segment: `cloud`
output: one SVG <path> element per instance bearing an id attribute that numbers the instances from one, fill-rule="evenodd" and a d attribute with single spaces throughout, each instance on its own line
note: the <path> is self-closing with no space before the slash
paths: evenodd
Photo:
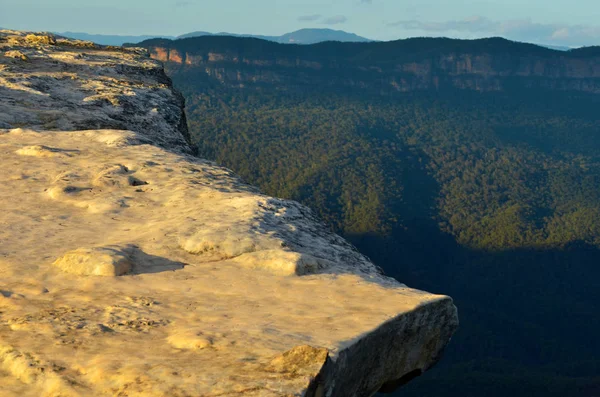
<path id="1" fill-rule="evenodd" d="M 342 15 L 336 15 L 338 16 L 333 16 L 325 19 L 321 22 L 324 24 L 329 25 L 333 25 L 342 24 L 346 22 L 347 22 L 347 17 L 346 17 Z"/>
<path id="2" fill-rule="evenodd" d="M 319 23 L 327 25 L 336 25 L 345 23 L 348 20 L 346 16 L 340 15 L 333 16 L 329 17 L 325 17 L 321 15 L 317 14 L 311 14 L 309 15 L 305 15 L 298 17 L 298 21 L 305 22 L 315 22 L 319 21 Z"/>
<path id="3" fill-rule="evenodd" d="M 315 21 L 319 20 L 321 17 L 322 16 L 318 14 L 314 14 L 312 15 L 306 15 L 298 17 L 298 21 L 309 21 L 307 22 Z"/>
<path id="4" fill-rule="evenodd" d="M 571 25 L 561 24 L 543 24 L 534 22 L 530 19 L 520 19 L 501 21 L 495 21 L 479 15 L 465 19 L 440 22 L 426 22 L 414 20 L 405 20 L 392 23 L 387 26 L 397 27 L 407 30 L 414 30 L 429 33 L 453 35 L 460 34 L 478 37 L 485 36 L 500 36 L 519 41 L 569 46 L 600 45 L 600 26 Z"/>
<path id="5" fill-rule="evenodd" d="M 389 24 L 391 26 L 401 27 L 408 30 L 421 30 L 431 32 L 444 32 L 448 31 L 471 32 L 491 32 L 495 30 L 499 27 L 499 23 L 495 22 L 483 17 L 479 17 L 475 16 L 462 20 L 456 20 L 441 22 L 424 22 L 415 20 L 401 21 Z"/>

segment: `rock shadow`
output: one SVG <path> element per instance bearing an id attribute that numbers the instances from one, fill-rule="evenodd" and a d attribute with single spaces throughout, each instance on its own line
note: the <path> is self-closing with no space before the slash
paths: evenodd
<path id="1" fill-rule="evenodd" d="M 131 275 L 152 274 L 166 272 L 170 272 L 182 269 L 189 264 L 177 261 L 174 261 L 164 257 L 149 254 L 143 251 L 137 245 L 128 245 L 125 250 L 133 263 L 132 269 L 130 273 Z"/>

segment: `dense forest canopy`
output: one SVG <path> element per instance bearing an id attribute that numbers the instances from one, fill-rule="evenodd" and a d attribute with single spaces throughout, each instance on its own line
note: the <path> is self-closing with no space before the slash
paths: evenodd
<path id="1" fill-rule="evenodd" d="M 268 194 L 297 200 L 311 207 L 339 233 L 348 238 L 390 275 L 411 286 L 454 296 L 462 324 L 439 368 L 402 389 L 404 396 L 506 396 L 597 396 L 600 392 L 600 318 L 598 310 L 600 266 L 600 95 L 583 92 L 535 89 L 517 84 L 493 93 L 459 89 L 427 90 L 381 94 L 363 87 L 269 84 L 233 84 L 208 72 L 211 67 L 233 72 L 241 66 L 229 64 L 194 66 L 167 63 L 168 72 L 186 97 L 190 130 L 201 155 L 228 166 Z M 346 56 L 357 48 L 371 57 L 387 57 L 386 43 L 326 43 L 314 46 L 286 46 L 249 39 L 216 38 L 211 42 L 181 40 L 181 50 L 193 50 L 195 46 L 241 46 L 248 56 L 276 56 L 280 52 L 295 52 L 299 58 L 312 51 L 328 57 Z M 481 41 L 423 40 L 400 42 L 406 52 L 416 48 L 423 54 L 442 46 L 496 54 L 514 51 L 555 55 L 552 50 L 495 39 Z M 568 56 L 596 55 L 597 49 L 583 49 Z M 301 73 L 293 68 L 284 73 Z"/>

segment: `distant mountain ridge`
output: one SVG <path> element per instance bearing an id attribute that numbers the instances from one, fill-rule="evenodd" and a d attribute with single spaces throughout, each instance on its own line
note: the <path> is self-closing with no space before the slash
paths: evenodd
<path id="1" fill-rule="evenodd" d="M 500 38 L 465 40 L 441 38 L 417 38 L 385 42 L 355 43 L 327 42 L 303 46 L 291 46 L 253 38 L 210 36 L 175 40 L 161 39 L 148 40 L 134 45 L 147 48 L 153 58 L 165 62 L 199 68 L 224 83 L 242 86 L 282 84 L 298 87 L 317 83 L 324 87 L 334 86 L 391 93 L 457 88 L 483 92 L 502 91 L 517 86 L 563 91 L 576 91 L 600 93 L 600 47 L 588 47 L 566 51 L 555 50 L 532 44 L 515 42 Z"/>
<path id="2" fill-rule="evenodd" d="M 157 35 L 114 35 L 92 34 L 81 32 L 57 32 L 56 34 L 66 37 L 76 39 L 90 41 L 103 45 L 113 45 L 120 46 L 126 43 L 136 43 L 151 39 L 159 38 L 170 39 L 179 39 L 206 36 L 222 36 L 245 37 L 256 38 L 279 43 L 290 44 L 313 44 L 328 41 L 355 42 L 370 42 L 371 40 L 354 34 L 339 30 L 327 29 L 301 29 L 296 31 L 278 36 L 255 35 L 249 34 L 239 34 L 224 32 L 214 33 L 203 31 L 197 31 L 184 34 L 179 36 Z"/>
<path id="3" fill-rule="evenodd" d="M 120 46 L 126 43 L 135 43 L 146 40 L 156 38 L 175 39 L 178 37 L 172 36 L 150 35 L 115 35 L 95 34 L 91 34 L 83 32 L 72 32 L 68 31 L 66 32 L 53 32 L 56 34 L 68 38 L 93 42 L 102 45 L 109 45 Z"/>
<path id="4" fill-rule="evenodd" d="M 283 44 L 315 44 L 327 41 L 354 42 L 369 42 L 378 41 L 340 30 L 328 29 L 314 29 L 306 28 L 278 36 L 259 35 L 249 34 L 239 34 L 227 32 L 221 32 L 215 33 L 204 31 L 195 31 L 177 36 L 167 35 L 121 35 L 93 34 L 82 32 L 53 32 L 56 34 L 69 38 L 90 41 L 103 45 L 111 45 L 120 46 L 127 43 L 131 44 L 153 39 L 168 39 L 172 40 L 196 37 L 209 36 L 229 36 L 236 37 L 255 38 Z M 536 43 L 532 44 L 551 49 L 561 51 L 568 51 L 575 48 Z"/>
<path id="5" fill-rule="evenodd" d="M 354 34 L 339 30 L 327 29 L 301 29 L 294 32 L 284 34 L 280 36 L 269 36 L 245 34 L 235 34 L 223 32 L 214 34 L 212 33 L 199 31 L 186 34 L 176 37 L 179 39 L 206 36 L 227 36 L 253 38 L 261 39 L 283 44 L 315 44 L 327 41 L 352 42 L 371 42 L 372 40 Z"/>
<path id="6" fill-rule="evenodd" d="M 561 46 L 549 45 L 539 44 L 540 46 L 548 48 L 553 50 L 562 51 L 569 51 L 576 48 L 571 47 Z"/>

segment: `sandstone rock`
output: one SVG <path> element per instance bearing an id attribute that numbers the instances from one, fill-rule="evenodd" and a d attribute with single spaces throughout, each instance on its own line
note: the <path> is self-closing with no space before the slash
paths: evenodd
<path id="1" fill-rule="evenodd" d="M 248 252 L 256 251 L 258 242 L 256 237 L 247 231 L 243 231 L 239 233 L 228 228 L 224 230 L 220 230 L 211 228 L 206 228 L 181 241 L 181 247 L 187 252 L 198 255 L 208 255 L 222 259 L 227 259 L 236 257 Z"/>
<path id="2" fill-rule="evenodd" d="M 211 337 L 205 335 L 201 332 L 196 332 L 189 330 L 185 331 L 179 331 L 171 335 L 167 338 L 167 342 L 177 349 L 193 349 L 191 350 L 204 349 L 213 346 L 213 341 Z"/>
<path id="3" fill-rule="evenodd" d="M 91 41 L 82 40 L 68 39 L 57 39 L 56 42 L 57 45 L 67 46 L 78 47 L 82 48 L 97 49 L 101 47 Z M 113 50 L 115 49 L 114 47 Z"/>
<path id="4" fill-rule="evenodd" d="M 329 353 L 326 349 L 303 345 L 294 348 L 273 359 L 268 365 L 267 370 L 280 373 L 292 378 L 304 378 L 304 381 L 307 385 L 304 395 L 307 397 L 323 397 L 326 395 L 325 386 L 325 381 L 323 378 L 323 372 L 330 364 Z"/>
<path id="5" fill-rule="evenodd" d="M 25 36 L 25 40 L 27 44 L 34 45 L 55 45 L 56 43 L 56 39 L 55 37 L 51 35 L 39 34 L 29 34 Z"/>
<path id="6" fill-rule="evenodd" d="M 184 395 L 234 394 L 247 389 L 257 390 L 254 395 L 292 395 L 318 389 L 337 395 L 369 395 L 383 385 L 434 365 L 456 326 L 456 310 L 449 298 L 415 291 L 381 275 L 375 266 L 345 241 L 332 233 L 299 204 L 264 196 L 242 182 L 229 171 L 202 160 L 182 156 L 150 145 L 107 145 L 103 139 L 91 139 L 93 132 L 39 132 L 16 130 L 0 135 L 0 157 L 6 166 L 0 176 L 2 261 L 1 288 L 12 296 L 0 300 L 0 341 L 17 350 L 58 359 L 65 368 L 79 368 L 72 382 L 87 385 L 89 391 L 77 391 L 78 395 L 91 395 L 108 387 L 131 389 L 142 395 L 159 395 L 175 387 Z M 329 351 L 331 363 L 320 369 L 317 387 L 311 374 L 294 376 L 267 368 L 273 357 L 306 344 Z M 215 230 L 212 242 L 231 251 L 223 257 L 181 249 L 181 236 L 204 236 L 200 230 Z M 69 156 L 22 156 L 16 152 L 25 147 L 78 150 Z M 43 283 L 48 293 L 32 296 L 29 285 Z M 117 137 L 118 131 L 98 131 L 97 136 Z M 235 241 L 254 241 L 235 252 Z M 149 184 L 130 184 L 129 176 Z M 115 356 L 128 358 L 116 367 Z M 147 373 L 149 365 L 162 371 Z M 75 356 L 71 346 L 81 346 Z M 7 393 L 16 396 L 17 387 Z"/>
<path id="7" fill-rule="evenodd" d="M 4 56 L 11 58 L 18 59 L 24 61 L 28 61 L 29 59 L 27 56 L 20 51 L 16 50 L 11 50 L 13 51 L 8 51 L 4 53 Z"/>
<path id="8" fill-rule="evenodd" d="M 269 364 L 267 369 L 275 372 L 297 374 L 305 374 L 312 375 L 314 378 L 319 373 L 326 363 L 330 354 L 327 349 L 313 347 L 306 345 L 302 346 L 298 346 L 274 358 Z"/>
<path id="9" fill-rule="evenodd" d="M 82 248 L 71 251 L 67 253 L 55 261 L 54 265 L 64 272 L 79 275 L 106 276 L 121 276 L 131 271 L 132 267 L 131 259 L 128 253 L 123 249 L 119 247 L 101 247 L 97 248 Z"/>
<path id="10" fill-rule="evenodd" d="M 31 129 L 64 131 L 110 129 L 132 130 L 139 133 L 142 139 L 170 150 L 187 153 L 191 152 L 182 96 L 172 88 L 171 80 L 165 75 L 161 65 L 139 52 L 115 48 L 109 50 L 76 41 L 60 39 L 58 43 L 52 35 L 27 34 L 13 31 L 0 31 L 0 54 L 5 54 L 0 60 L 0 97 L 5 98 L 0 103 L 0 125 L 7 124 L 16 127 L 26 126 Z M 26 73 L 18 68 L 3 67 L 14 61 L 17 52 L 30 59 Z"/>
<path id="11" fill-rule="evenodd" d="M 53 157 L 61 153 L 61 150 L 41 145 L 35 145 L 31 146 L 24 147 L 16 151 L 17 154 L 24 156 L 47 157 Z"/>
<path id="12" fill-rule="evenodd" d="M 98 173 L 95 177 L 93 181 L 93 185 L 101 187 L 110 187 L 115 186 L 119 187 L 124 186 L 124 183 L 127 177 L 128 169 L 122 165 L 118 164 L 116 165 L 108 166 L 103 170 Z"/>
<path id="13" fill-rule="evenodd" d="M 74 397 L 80 395 L 66 382 L 64 377 L 58 374 L 61 369 L 59 365 L 44 360 L 39 357 L 16 350 L 11 347 L 0 344 L 0 369 L 9 373 L 23 383 L 44 390 L 44 395 L 49 396 L 57 396 Z"/>
<path id="14" fill-rule="evenodd" d="M 297 252 L 287 251 L 280 249 L 267 250 L 269 249 L 256 252 L 246 253 L 235 258 L 234 261 L 242 266 L 250 268 L 266 270 L 278 275 L 304 275 L 316 273 L 325 268 L 331 268 L 336 265 L 324 259 L 319 259 L 307 254 L 302 254 Z"/>

